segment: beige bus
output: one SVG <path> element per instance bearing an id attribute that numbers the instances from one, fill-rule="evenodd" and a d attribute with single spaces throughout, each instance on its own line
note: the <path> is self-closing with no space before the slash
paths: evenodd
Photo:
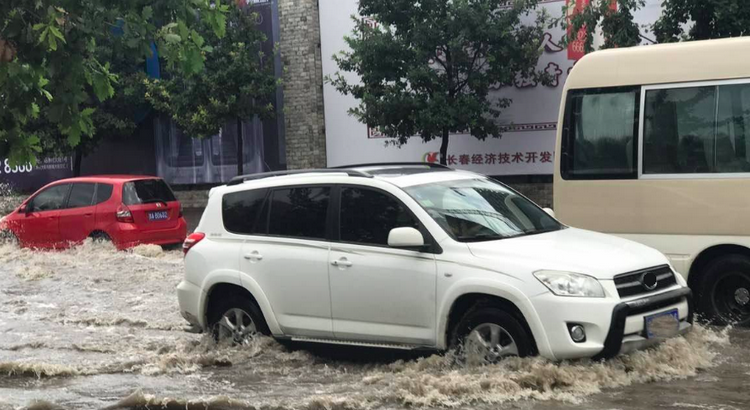
<path id="1" fill-rule="evenodd" d="M 595 52 L 580 60 L 569 75 L 563 93 L 557 138 L 554 178 L 554 209 L 558 218 L 569 225 L 618 235 L 657 248 L 669 258 L 675 270 L 686 276 L 696 298 L 697 310 L 716 322 L 750 324 L 750 40 L 742 38 L 635 47 Z"/>

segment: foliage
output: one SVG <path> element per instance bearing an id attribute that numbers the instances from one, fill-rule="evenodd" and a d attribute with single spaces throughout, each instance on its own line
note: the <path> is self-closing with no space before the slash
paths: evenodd
<path id="1" fill-rule="evenodd" d="M 658 43 L 744 36 L 750 33 L 750 11 L 745 0 L 662 0 L 662 14 L 652 27 Z M 568 20 L 564 20 L 562 24 L 564 28 L 571 28 L 566 39 L 570 41 L 575 39 L 581 29 L 586 33 L 584 48 L 586 53 L 594 51 L 593 40 L 596 29 L 600 27 L 603 33 L 605 42 L 601 48 L 624 47 L 638 45 L 642 36 L 637 25 L 633 19 L 633 12 L 645 6 L 645 0 L 592 0 L 592 2 Z M 563 9 L 565 16 L 573 4 L 567 4 Z M 617 4 L 616 8 L 611 7 L 613 3 Z"/>
<path id="2" fill-rule="evenodd" d="M 12 48 L 12 58 L 0 59 L 0 152 L 9 156 L 13 163 L 35 161 L 35 155 L 42 150 L 43 140 L 59 134 L 70 147 L 78 146 L 83 137 L 91 137 L 95 132 L 95 114 L 99 105 L 115 96 L 119 79 L 110 62 L 101 57 L 99 46 L 108 42 L 116 43 L 124 55 L 140 61 L 151 54 L 150 44 L 156 43 L 168 66 L 188 74 L 202 70 L 206 52 L 210 51 L 203 37 L 193 28 L 200 23 L 210 25 L 215 36 L 222 37 L 226 29 L 225 15 L 230 6 L 220 4 L 218 0 L 165 0 L 158 2 L 143 0 L 124 0 L 113 2 L 102 0 L 13 0 L 0 2 L 0 39 Z M 43 121 L 37 121 L 43 113 Z"/>
<path id="3" fill-rule="evenodd" d="M 517 76 L 528 77 L 537 76 L 535 66 L 541 53 L 541 42 L 546 15 L 542 14 L 530 25 L 522 25 L 521 18 L 529 14 L 537 4 L 537 0 L 518 0 L 509 4 L 503 0 L 427 0 L 416 2 L 409 0 L 359 0 L 360 20 L 355 20 L 355 30 L 345 39 L 351 50 L 333 57 L 341 71 L 355 73 L 359 80 L 353 80 L 340 72 L 329 80 L 341 93 L 353 95 L 360 103 L 349 112 L 372 128 L 376 128 L 397 145 L 405 144 L 411 136 L 419 135 L 424 142 L 442 138 L 440 162 L 445 163 L 450 132 L 467 132 L 479 139 L 501 136 L 497 118 L 512 102 L 506 98 L 491 100 L 487 96 L 491 89 L 512 85 Z"/>
<path id="4" fill-rule="evenodd" d="M 654 31 L 659 42 L 673 42 L 683 40 L 700 40 L 742 36 L 750 34 L 750 11 L 747 0 L 666 0 L 663 4 L 663 14 L 654 26 Z M 686 33 L 685 28 L 689 28 Z M 687 25 L 690 21 L 691 25 Z"/>
<path id="5" fill-rule="evenodd" d="M 228 29 L 225 36 L 219 37 L 211 29 L 210 23 L 196 28 L 212 48 L 207 54 L 205 70 L 182 76 L 179 71 L 167 70 L 164 80 L 147 80 L 147 100 L 158 110 L 167 114 L 174 119 L 183 131 L 194 137 L 209 137 L 218 133 L 220 128 L 229 120 L 239 118 L 246 119 L 258 115 L 263 118 L 274 115 L 274 108 L 270 101 L 279 83 L 274 75 L 272 58 L 261 51 L 261 46 L 266 40 L 265 35 L 257 29 L 256 15 L 237 8 L 227 13 Z"/>
<path id="6" fill-rule="evenodd" d="M 601 29 L 604 39 L 601 48 L 628 47 L 640 44 L 641 36 L 638 24 L 634 22 L 632 13 L 645 5 L 645 0 L 592 0 L 589 4 L 583 7 L 580 11 L 574 12 L 575 2 L 568 2 L 563 8 L 562 28 L 568 31 L 564 43 L 568 43 L 578 38 L 580 31 L 585 34 L 583 41 L 585 54 L 594 51 L 594 40 L 597 28 Z"/>

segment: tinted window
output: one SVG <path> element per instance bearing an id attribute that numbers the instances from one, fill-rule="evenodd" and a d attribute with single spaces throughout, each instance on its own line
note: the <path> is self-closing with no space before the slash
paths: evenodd
<path id="1" fill-rule="evenodd" d="M 35 196 L 32 202 L 32 211 L 42 211 L 62 209 L 64 206 L 65 201 L 70 185 L 68 184 L 63 184 L 61 185 L 57 185 L 46 189 Z"/>
<path id="2" fill-rule="evenodd" d="M 274 190 L 271 195 L 269 223 L 269 234 L 273 235 L 317 239 L 326 239 L 327 213 L 330 196 L 330 187 L 322 187 L 313 186 Z"/>
<path id="3" fill-rule="evenodd" d="M 636 140 L 639 98 L 639 89 L 612 89 L 573 90 L 569 94 L 566 109 L 566 116 L 564 124 L 561 169 L 564 179 L 603 179 L 636 178 L 637 148 Z"/>
<path id="4" fill-rule="evenodd" d="M 96 184 L 92 183 L 76 183 L 72 185 L 72 187 L 68 203 L 68 208 L 87 207 L 92 205 L 93 201 L 94 193 Z"/>
<path id="5" fill-rule="evenodd" d="M 123 187 L 123 204 L 130 205 L 161 202 L 171 202 L 176 200 L 173 193 L 168 185 L 162 179 L 150 179 L 146 180 L 140 180 L 126 183 Z"/>
<path id="6" fill-rule="evenodd" d="M 718 111 L 715 153 L 716 165 L 716 172 L 726 173 L 737 172 L 750 172 L 750 84 L 725 85 L 718 88 Z"/>
<path id="7" fill-rule="evenodd" d="M 113 191 L 113 186 L 109 184 L 97 183 L 96 197 L 95 204 L 99 204 L 104 202 L 110 199 Z"/>
<path id="8" fill-rule="evenodd" d="M 711 173 L 715 170 L 714 151 L 716 105 L 716 86 L 651 90 L 646 92 L 643 152 L 643 174 Z"/>
<path id="9" fill-rule="evenodd" d="M 265 229 L 261 232 L 259 232 L 257 223 L 259 218 L 260 210 L 263 205 L 266 196 L 267 190 L 263 189 L 232 193 L 224 195 L 222 202 L 222 209 L 224 228 L 231 232 L 245 234 L 264 233 Z"/>
<path id="10" fill-rule="evenodd" d="M 391 229 L 399 227 L 409 227 L 418 228 L 419 226 L 417 222 L 401 202 L 384 193 L 369 189 L 349 187 L 342 187 L 341 192 L 340 225 L 340 237 L 342 241 L 367 244 L 382 245 L 387 245 L 388 235 Z"/>

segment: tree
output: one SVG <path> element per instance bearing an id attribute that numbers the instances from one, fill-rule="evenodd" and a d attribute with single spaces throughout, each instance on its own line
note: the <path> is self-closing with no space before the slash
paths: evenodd
<path id="1" fill-rule="evenodd" d="M 194 137 L 204 138 L 216 135 L 228 121 L 236 120 L 237 134 L 238 175 L 243 174 L 242 120 L 257 116 L 267 119 L 275 114 L 271 100 L 280 82 L 274 75 L 272 56 L 266 56 L 260 48 L 267 39 L 257 27 L 256 21 L 257 15 L 236 7 L 228 13 L 228 25 L 225 37 L 217 37 L 207 24 L 198 28 L 212 48 L 207 54 L 205 70 L 185 76 L 168 69 L 165 80 L 147 80 L 147 99 L 158 110 L 170 116 L 184 132 Z"/>
<path id="2" fill-rule="evenodd" d="M 482 141 L 489 136 L 500 137 L 500 127 L 496 119 L 511 103 L 509 98 L 487 99 L 491 87 L 512 85 L 517 76 L 527 77 L 538 76 L 535 67 L 540 55 L 545 15 L 541 14 L 531 25 L 523 25 L 520 20 L 536 6 L 538 0 L 517 0 L 509 6 L 505 0 L 425 0 L 417 2 L 410 0 L 359 0 L 359 12 L 361 19 L 357 20 L 353 33 L 345 39 L 351 50 L 334 56 L 340 71 L 357 73 L 358 81 L 350 81 L 340 73 L 328 79 L 341 93 L 353 95 L 360 103 L 349 112 L 371 128 L 376 128 L 398 146 L 405 144 L 410 137 L 418 135 L 425 143 L 441 137 L 440 162 L 446 164 L 450 132 L 467 132 Z"/>
<path id="3" fill-rule="evenodd" d="M 114 2 L 103 0 L 15 0 L 0 2 L 0 39 L 5 47 L 0 63 L 0 154 L 8 155 L 12 163 L 34 162 L 45 141 L 53 136 L 62 137 L 71 148 L 80 144 L 82 137 L 90 137 L 95 134 L 94 115 L 100 105 L 115 95 L 118 78 L 108 61 L 100 59 L 97 49 L 99 44 L 109 41 L 118 43 L 126 55 L 138 60 L 151 55 L 151 45 L 155 42 L 168 65 L 189 74 L 203 70 L 204 55 L 209 50 L 202 37 L 193 27 L 199 24 L 209 24 L 217 37 L 223 36 L 225 29 L 225 14 L 230 6 L 220 4 L 220 0 L 168 0 L 157 2 L 146 0 L 125 0 Z"/>
<path id="4" fill-rule="evenodd" d="M 672 42 L 684 40 L 700 40 L 744 36 L 750 34 L 750 10 L 746 0 L 723 0 L 719 1 L 693 0 L 666 0 L 663 4 L 663 12 L 660 18 L 654 25 L 654 32 L 659 42 Z"/>
<path id="5" fill-rule="evenodd" d="M 745 0 L 663 0 L 662 5 L 662 14 L 652 27 L 656 42 L 661 43 L 744 36 L 750 34 L 750 11 Z M 584 47 L 586 53 L 594 51 L 593 40 L 596 29 L 600 27 L 606 40 L 601 48 L 626 47 L 638 45 L 644 37 L 633 19 L 633 12 L 644 6 L 646 0 L 592 0 L 590 4 L 584 7 L 568 19 L 563 20 L 563 27 L 569 29 L 567 41 L 575 40 L 580 31 L 585 32 Z M 564 8 L 564 16 L 574 5 L 569 3 Z"/>
<path id="6" fill-rule="evenodd" d="M 632 13 L 645 5 L 645 0 L 593 0 L 588 4 L 580 8 L 576 7 L 575 1 L 570 0 L 563 8 L 562 28 L 567 30 L 565 43 L 569 43 L 578 39 L 582 40 L 585 54 L 594 51 L 593 43 L 597 28 L 601 28 L 604 39 L 601 48 L 628 47 L 640 44 L 642 36 L 638 25 L 634 20 Z M 584 38 L 579 38 L 582 32 Z"/>

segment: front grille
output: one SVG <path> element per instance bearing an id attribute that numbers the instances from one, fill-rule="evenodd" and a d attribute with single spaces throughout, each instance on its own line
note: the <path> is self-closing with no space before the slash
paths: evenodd
<path id="1" fill-rule="evenodd" d="M 663 265 L 632 272 L 626 273 L 615 276 L 614 280 L 618 293 L 621 298 L 639 295 L 653 292 L 670 287 L 676 284 L 676 280 L 674 273 L 668 265 Z M 646 283 L 651 276 L 646 274 L 653 274 L 656 279 L 655 283 Z M 646 285 L 654 285 L 650 289 Z"/>

